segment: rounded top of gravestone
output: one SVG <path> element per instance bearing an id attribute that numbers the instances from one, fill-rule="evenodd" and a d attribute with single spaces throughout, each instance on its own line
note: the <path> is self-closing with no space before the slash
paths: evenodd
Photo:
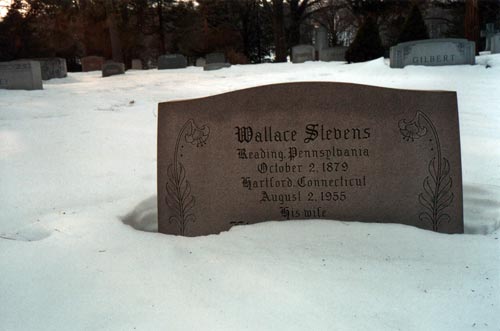
<path id="1" fill-rule="evenodd" d="M 444 43 L 449 42 L 454 43 L 469 42 L 467 43 L 474 42 L 463 38 L 439 38 L 437 39 L 425 39 L 410 41 L 405 42 L 397 44 L 396 46 L 402 46 L 419 44 L 423 44 L 427 43 L 432 44 L 436 43 L 436 44 L 440 43 Z"/>

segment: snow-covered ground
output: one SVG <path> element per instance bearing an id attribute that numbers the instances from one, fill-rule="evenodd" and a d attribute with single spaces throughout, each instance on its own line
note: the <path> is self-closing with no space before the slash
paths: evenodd
<path id="1" fill-rule="evenodd" d="M 102 78 L 99 73 L 70 73 L 68 78 L 45 82 L 43 91 L 0 91 L 0 330 L 500 330 L 500 95 L 500 55 L 484 55 L 475 66 L 389 68 L 383 59 L 352 65 L 339 63 L 271 64 L 237 66 L 208 73 L 194 67 L 178 70 L 127 71 L 126 75 Z M 158 102 L 206 96 L 253 86 L 294 81 L 339 81 L 398 88 L 457 91 L 460 121 L 466 235 L 444 235 L 396 224 L 374 224 L 321 221 L 270 222 L 235 228 L 219 235 L 187 238 L 156 234 L 156 131 Z"/>

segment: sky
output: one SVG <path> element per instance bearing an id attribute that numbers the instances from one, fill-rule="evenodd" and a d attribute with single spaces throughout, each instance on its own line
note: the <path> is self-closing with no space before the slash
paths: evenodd
<path id="1" fill-rule="evenodd" d="M 0 0 L 0 18 L 3 18 L 7 12 L 11 2 L 10 0 Z"/>

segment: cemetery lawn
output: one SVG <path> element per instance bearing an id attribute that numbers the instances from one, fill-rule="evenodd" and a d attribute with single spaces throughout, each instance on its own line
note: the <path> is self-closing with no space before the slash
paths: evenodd
<path id="1" fill-rule="evenodd" d="M 339 63 L 270 64 L 237 66 L 208 72 L 198 67 L 174 70 L 127 71 L 125 75 L 101 78 L 101 72 L 69 73 L 68 78 L 44 81 L 44 91 L 0 91 L 0 330 L 500 330 L 500 55 L 477 56 L 477 65 L 391 69 L 383 59 L 352 65 Z M 253 86 L 296 81 L 336 81 L 408 89 L 457 91 L 462 154 L 465 235 L 445 235 L 397 224 L 373 224 L 318 220 L 263 223 L 238 227 L 218 235 L 188 238 L 156 234 L 156 143 L 157 103 L 165 101 L 201 97 Z"/>

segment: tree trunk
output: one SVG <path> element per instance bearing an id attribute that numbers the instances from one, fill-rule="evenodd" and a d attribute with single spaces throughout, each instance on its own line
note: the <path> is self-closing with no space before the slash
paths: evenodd
<path id="1" fill-rule="evenodd" d="M 479 15 L 478 0 L 466 0 L 465 7 L 465 38 L 469 40 L 474 41 L 476 46 L 476 53 L 478 48 L 480 34 L 479 27 Z"/>
<path id="2" fill-rule="evenodd" d="M 159 46 L 160 55 L 162 55 L 166 53 L 165 33 L 164 28 L 163 7 L 163 0 L 158 0 L 157 5 L 157 11 L 159 26 L 158 25 L 159 43 L 160 41 Z"/>
<path id="3" fill-rule="evenodd" d="M 304 10 L 303 6 L 307 5 L 307 0 L 305 0 L 300 5 L 298 0 L 289 0 L 290 10 L 290 25 L 288 33 L 289 38 L 288 43 L 290 47 L 300 44 L 301 39 L 300 30 L 300 26 L 302 21 L 302 17 Z"/>
<path id="4" fill-rule="evenodd" d="M 116 19 L 114 7 L 112 0 L 106 0 L 105 5 L 106 10 L 107 24 L 109 31 L 112 53 L 112 57 L 113 61 L 119 62 L 123 62 L 123 55 L 121 42 L 120 38 L 120 34 L 116 23 Z"/>
<path id="5" fill-rule="evenodd" d="M 273 28 L 275 48 L 275 62 L 287 62 L 287 48 L 285 32 L 284 21 L 283 0 L 272 0 L 272 14 Z"/>

